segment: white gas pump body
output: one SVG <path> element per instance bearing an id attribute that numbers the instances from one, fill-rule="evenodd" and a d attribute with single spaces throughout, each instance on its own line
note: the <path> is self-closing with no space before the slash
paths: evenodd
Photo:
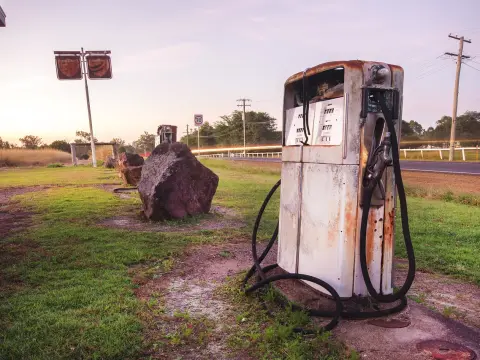
<path id="1" fill-rule="evenodd" d="M 286 272 L 311 275 L 331 284 L 342 298 L 349 298 L 355 295 L 363 296 L 368 294 L 361 271 L 359 256 L 359 237 L 360 233 L 362 181 L 367 160 L 372 149 L 372 143 L 378 144 L 387 131 L 380 110 L 364 99 L 366 87 L 396 91 L 397 105 L 392 94 L 390 106 L 397 106 L 396 121 L 397 137 L 400 132 L 403 80 L 403 69 L 398 66 L 376 62 L 354 61 L 338 61 L 319 65 L 289 78 L 285 85 L 279 233 L 278 264 Z M 370 276 L 376 291 L 385 294 L 392 294 L 395 204 L 395 188 L 392 168 L 386 168 L 382 178 L 385 190 L 384 196 L 378 196 L 370 210 L 367 232 L 367 260 Z M 299 105 L 298 94 L 306 78 L 311 89 L 325 81 L 334 81 L 333 91 L 318 91 L 322 95 L 313 97 L 308 106 L 308 122 L 310 133 L 307 146 L 301 143 L 306 140 L 303 123 L 303 103 Z M 328 293 L 318 285 L 307 282 L 312 288 Z M 381 76 L 375 75 L 379 68 L 383 68 Z"/>

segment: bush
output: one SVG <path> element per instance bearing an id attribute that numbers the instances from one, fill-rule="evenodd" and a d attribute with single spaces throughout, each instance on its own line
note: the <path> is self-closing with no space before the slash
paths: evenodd
<path id="1" fill-rule="evenodd" d="M 80 160 L 87 160 L 89 159 L 89 155 L 87 154 L 83 154 L 78 157 Z"/>
<path id="2" fill-rule="evenodd" d="M 48 165 L 47 164 L 47 168 L 57 168 L 64 167 L 64 165 L 60 163 L 53 163 Z"/>
<path id="3" fill-rule="evenodd" d="M 103 166 L 104 165 L 104 161 L 102 160 L 97 160 L 97 166 Z"/>
<path id="4" fill-rule="evenodd" d="M 71 152 L 71 148 L 69 143 L 67 141 L 63 140 L 55 140 L 57 141 L 53 141 L 49 146 L 50 148 L 55 149 L 66 152 L 70 153 Z"/>
<path id="5" fill-rule="evenodd" d="M 0 149 L 0 166 L 10 166 L 14 167 L 19 166 L 46 166 L 53 163 L 66 163 L 70 161 L 70 155 L 67 153 L 62 151 L 50 149 L 20 149 L 16 148 L 14 149 Z"/>

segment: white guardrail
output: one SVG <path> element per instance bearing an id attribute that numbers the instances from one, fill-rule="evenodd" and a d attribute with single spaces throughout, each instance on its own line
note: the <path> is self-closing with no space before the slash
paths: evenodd
<path id="1" fill-rule="evenodd" d="M 199 158 L 230 158 L 234 157 L 241 158 L 281 158 L 281 151 L 272 152 L 244 152 L 242 148 L 226 148 L 222 149 L 201 149 L 200 152 Z M 409 159 L 408 153 L 420 153 L 420 159 L 438 159 L 443 160 L 448 157 L 449 148 L 430 148 L 428 149 L 400 149 L 400 154 L 403 155 L 402 159 Z M 466 147 L 464 148 L 455 148 L 455 152 L 461 152 L 462 160 L 467 161 L 466 151 L 467 152 L 471 151 L 476 153 L 473 160 L 479 160 L 479 147 Z M 281 146 L 269 146 L 262 148 L 272 150 L 277 149 L 281 149 Z M 246 150 L 252 149 L 259 150 L 263 147 L 247 147 Z M 436 155 L 432 156 L 426 155 L 433 152 Z M 192 150 L 193 153 L 198 153 L 198 150 Z"/>
<path id="2" fill-rule="evenodd" d="M 245 158 L 281 158 L 282 152 L 277 152 L 255 153 L 246 153 L 245 156 L 243 152 L 239 153 L 237 153 L 229 152 L 231 153 L 226 153 L 208 154 L 200 155 L 197 157 L 204 158 L 226 158 L 230 157 Z"/>

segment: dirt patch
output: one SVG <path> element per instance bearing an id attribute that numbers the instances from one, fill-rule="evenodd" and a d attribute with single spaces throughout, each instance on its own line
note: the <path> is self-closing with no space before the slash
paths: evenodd
<path id="1" fill-rule="evenodd" d="M 177 221 L 155 222 L 145 219 L 141 213 L 127 216 L 118 216 L 104 220 L 99 224 L 100 226 L 137 231 L 162 232 L 187 232 L 203 230 L 216 230 L 230 228 L 238 228 L 243 227 L 245 223 L 239 220 L 234 210 L 218 206 L 213 206 L 209 214 L 187 219 L 183 221 Z"/>
<path id="2" fill-rule="evenodd" d="M 18 205 L 18 203 L 11 200 L 14 196 L 32 192 L 44 190 L 47 187 L 41 186 L 35 187 L 13 188 L 4 188 L 0 189 L 0 288 L 3 295 L 10 292 L 14 292 L 21 287 L 21 281 L 18 272 L 8 270 L 13 266 L 27 260 L 32 256 L 49 256 L 39 245 L 27 240 L 20 242 L 8 242 L 7 238 L 17 232 L 23 230 L 30 225 L 32 213 L 23 211 Z"/>
<path id="3" fill-rule="evenodd" d="M 18 207 L 18 203 L 12 202 L 11 198 L 17 195 L 43 190 L 48 187 L 42 186 L 38 186 L 34 187 L 12 188 L 4 188 L 0 189 L 0 239 L 5 239 L 10 235 L 23 229 L 29 225 L 30 219 L 32 214 L 24 211 Z"/>
<path id="4" fill-rule="evenodd" d="M 417 172 L 402 171 L 402 176 L 406 184 L 410 186 L 419 187 L 436 191 L 450 191 L 456 194 L 480 194 L 480 176 L 468 175 L 452 174 Z"/>
<path id="5" fill-rule="evenodd" d="M 216 294 L 216 289 L 225 281 L 228 276 L 232 276 L 247 268 L 251 265 L 251 255 L 249 247 L 246 243 L 214 245 L 189 248 L 181 259 L 177 260 L 172 272 L 159 274 L 138 288 L 136 294 L 143 301 L 150 304 L 155 303 L 151 307 L 155 309 L 155 304 L 162 307 L 161 314 L 155 315 L 155 311 L 149 311 L 150 315 L 147 319 L 147 330 L 145 335 L 151 350 L 145 355 L 153 358 L 164 359 L 178 358 L 185 359 L 235 359 L 229 352 L 226 342 L 225 330 L 227 326 L 235 323 L 235 318 L 232 314 L 232 306 Z M 187 327 L 193 328 L 200 323 L 209 326 L 208 336 L 203 344 L 199 344 L 191 339 L 183 339 L 182 346 L 175 346 L 174 340 L 179 336 L 179 318 L 186 319 Z M 273 261 L 273 256 L 266 259 L 266 263 Z M 242 355 L 237 359 L 248 359 L 248 356 Z M 160 342 L 164 346 L 157 348 Z M 275 250 L 270 253 L 275 254 Z"/>

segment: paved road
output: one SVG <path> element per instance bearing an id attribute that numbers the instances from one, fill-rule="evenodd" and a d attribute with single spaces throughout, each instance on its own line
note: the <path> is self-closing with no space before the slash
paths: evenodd
<path id="1" fill-rule="evenodd" d="M 473 175 L 480 175 L 480 162 L 477 163 L 473 162 L 456 162 L 424 161 L 413 161 L 401 160 L 401 166 L 402 170 L 444 173 L 464 174 Z M 282 160 L 278 158 L 234 158 L 234 160 L 254 161 L 263 162 L 267 161 L 270 162 L 279 162 Z"/>

